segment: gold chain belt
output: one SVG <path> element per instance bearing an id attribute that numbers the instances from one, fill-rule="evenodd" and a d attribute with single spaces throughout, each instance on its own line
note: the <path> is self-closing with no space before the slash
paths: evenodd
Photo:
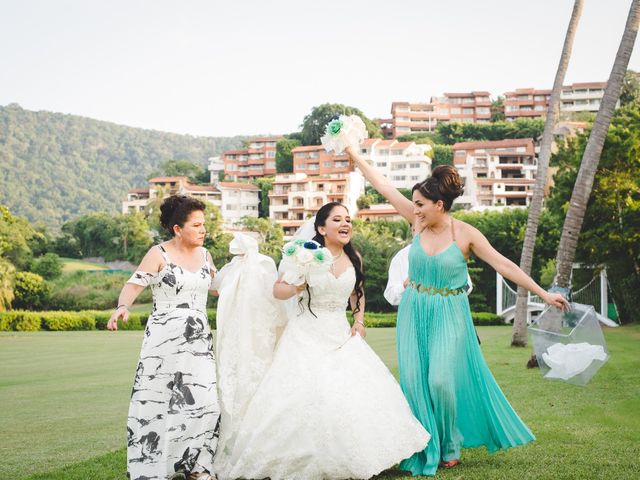
<path id="1" fill-rule="evenodd" d="M 422 284 L 418 283 L 414 281 L 410 281 L 408 286 L 415 289 L 420 293 L 426 293 L 430 295 L 434 295 L 438 294 L 442 296 L 457 295 L 464 292 L 464 287 L 460 287 L 455 289 L 451 289 L 447 287 L 436 288 L 432 286 L 426 286 Z"/>

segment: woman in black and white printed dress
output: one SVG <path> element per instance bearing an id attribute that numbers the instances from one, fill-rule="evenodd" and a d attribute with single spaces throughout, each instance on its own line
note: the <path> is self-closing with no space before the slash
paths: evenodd
<path id="1" fill-rule="evenodd" d="M 120 295 L 118 305 L 108 324 L 108 329 L 117 330 L 117 319 L 127 320 L 129 307 L 144 288 L 150 286 L 153 293 L 153 311 L 147 322 L 139 361 L 136 371 L 128 417 L 128 477 L 132 480 L 148 480 L 209 479 L 217 443 L 220 412 L 216 388 L 215 359 L 212 346 L 213 341 L 206 313 L 207 294 L 215 271 L 208 253 L 204 247 L 204 203 L 186 196 L 171 196 L 161 206 L 161 224 L 173 234 L 172 239 L 149 250 L 138 269 L 124 287 Z"/>

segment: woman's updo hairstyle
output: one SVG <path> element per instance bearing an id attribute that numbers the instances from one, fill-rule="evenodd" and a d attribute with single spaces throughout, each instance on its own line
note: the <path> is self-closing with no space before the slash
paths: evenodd
<path id="1" fill-rule="evenodd" d="M 418 183 L 413 187 L 412 192 L 417 190 L 426 198 L 434 202 L 441 200 L 443 203 L 445 211 L 450 211 L 453 201 L 464 193 L 464 186 L 462 181 L 456 168 L 450 165 L 440 165 L 433 170 L 431 176 L 424 181 Z"/>
<path id="2" fill-rule="evenodd" d="M 203 202 L 194 198 L 184 195 L 172 195 L 164 200 L 160 207 L 160 222 L 162 226 L 170 235 L 174 235 L 173 227 L 176 225 L 183 227 L 189 216 L 193 211 L 205 211 L 206 206 Z"/>

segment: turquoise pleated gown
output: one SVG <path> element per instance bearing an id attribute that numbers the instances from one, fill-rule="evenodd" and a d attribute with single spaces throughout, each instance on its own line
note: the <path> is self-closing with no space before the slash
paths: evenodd
<path id="1" fill-rule="evenodd" d="M 403 461 L 399 467 L 416 475 L 434 475 L 441 460 L 447 461 L 460 458 L 460 448 L 484 446 L 492 453 L 498 450 L 528 443 L 536 438 L 514 411 L 490 372 L 480 349 L 472 321 L 468 299 L 462 288 L 467 282 L 467 266 L 465 258 L 454 240 L 446 250 L 431 256 L 425 254 L 418 235 L 414 239 L 409 255 L 409 277 L 411 282 L 404 293 L 398 310 L 397 343 L 401 387 L 414 414 L 433 437 L 426 449 Z"/>

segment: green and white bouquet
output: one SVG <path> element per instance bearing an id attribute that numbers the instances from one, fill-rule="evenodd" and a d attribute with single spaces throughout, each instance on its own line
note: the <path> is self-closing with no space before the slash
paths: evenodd
<path id="1" fill-rule="evenodd" d="M 321 138 L 321 142 L 327 152 L 334 151 L 336 155 L 342 154 L 347 146 L 357 147 L 361 141 L 368 137 L 368 133 L 365 125 L 361 118 L 357 115 L 341 115 L 339 118 L 331 120 L 326 126 L 325 135 Z"/>
<path id="2" fill-rule="evenodd" d="M 284 273 L 283 280 L 287 283 L 295 285 L 300 285 L 306 281 L 309 286 L 314 286 L 319 284 L 325 277 L 325 273 L 329 271 L 333 261 L 333 257 L 330 251 L 314 240 L 294 239 L 283 246 L 283 257 L 281 263 L 281 269 Z"/>

